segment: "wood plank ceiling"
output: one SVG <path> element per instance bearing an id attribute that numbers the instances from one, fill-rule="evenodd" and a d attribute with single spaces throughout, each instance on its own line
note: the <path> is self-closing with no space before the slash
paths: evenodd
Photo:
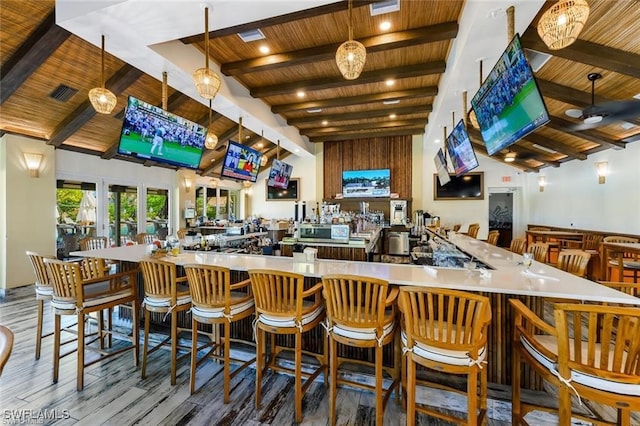
<path id="1" fill-rule="evenodd" d="M 220 65 L 221 71 L 248 88 L 252 97 L 263 101 L 311 141 L 316 142 L 424 133 L 456 34 L 464 1 L 403 0 L 399 11 L 372 16 L 370 6 L 380 0 L 354 1 L 353 16 L 353 36 L 367 47 L 366 67 L 358 80 L 344 80 L 335 63 L 335 50 L 348 36 L 347 1 L 343 1 L 274 18 L 210 32 L 210 59 Z M 0 9 L 1 90 L 0 131 L 41 139 L 54 146 L 108 158 L 120 158 L 116 150 L 126 98 L 130 95 L 160 106 L 162 83 L 111 55 L 106 55 L 107 86 L 118 96 L 118 105 L 111 115 L 96 114 L 87 100 L 87 91 L 100 84 L 100 49 L 54 24 L 54 0 L 3 0 Z M 624 149 L 626 144 L 640 139 L 640 116 L 582 131 L 570 129 L 580 121 L 564 114 L 567 109 L 588 107 L 591 103 L 591 86 L 586 76 L 592 71 L 604 75 L 596 84 L 595 104 L 616 100 L 630 100 L 640 93 L 640 4 L 635 0 L 589 0 L 591 15 L 578 41 L 564 50 L 548 51 L 534 29 L 540 15 L 555 2 L 547 2 L 522 37 L 524 47 L 553 55 L 535 75 L 552 118 L 551 123 L 510 147 L 519 156 L 513 166 L 528 171 L 557 166 L 566 161 L 586 159 L 588 155 L 605 149 Z M 199 171 L 206 176 L 218 173 L 225 140 L 237 139 L 238 124 L 215 112 L 212 125 L 221 142 L 219 149 L 204 154 Z M 207 107 L 170 87 L 167 110 L 207 126 L 209 118 Z M 242 142 L 267 153 L 271 161 L 275 156 L 277 145 L 244 128 Z M 266 39 L 244 43 L 237 33 L 260 29 Z M 180 40 L 204 51 L 203 33 Z M 486 154 L 479 132 L 470 130 L 476 151 Z M 381 31 L 380 24 L 387 19 L 392 28 Z M 266 54 L 259 51 L 264 44 L 271 50 Z M 50 95 L 63 88 L 57 99 Z M 291 154 L 281 149 L 280 158 Z M 501 159 L 506 150 L 493 158 Z"/>

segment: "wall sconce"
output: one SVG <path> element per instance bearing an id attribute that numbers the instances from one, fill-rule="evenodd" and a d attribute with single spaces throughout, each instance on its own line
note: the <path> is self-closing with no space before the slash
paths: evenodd
<path id="1" fill-rule="evenodd" d="M 39 178 L 39 172 L 43 156 L 44 155 L 37 153 L 23 153 L 27 167 L 29 171 L 31 177 L 35 178 Z"/>
<path id="2" fill-rule="evenodd" d="M 608 173 L 608 163 L 607 161 L 604 161 L 600 162 L 596 162 L 595 165 L 598 177 L 598 183 L 600 184 L 604 184 L 606 180 L 606 176 Z"/>
<path id="3" fill-rule="evenodd" d="M 243 181 L 242 184 L 243 189 L 246 191 L 246 194 L 251 195 L 252 191 L 252 183 L 249 181 Z"/>
<path id="4" fill-rule="evenodd" d="M 539 192 L 544 192 L 544 189 L 546 185 L 546 176 L 542 175 L 537 177 L 539 188 Z"/>
<path id="5" fill-rule="evenodd" d="M 190 192 L 192 185 L 192 180 L 189 178 L 185 177 L 184 180 L 185 190 L 187 193 Z"/>

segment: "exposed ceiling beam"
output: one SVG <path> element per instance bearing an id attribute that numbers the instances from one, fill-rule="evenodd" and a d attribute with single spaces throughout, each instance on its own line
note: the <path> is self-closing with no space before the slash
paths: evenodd
<path id="1" fill-rule="evenodd" d="M 558 152 L 573 158 L 581 160 L 586 160 L 588 156 L 556 140 L 540 135 L 536 133 L 532 133 L 524 137 L 524 139 L 530 142 Z"/>
<path id="2" fill-rule="evenodd" d="M 531 159 L 542 163 L 555 168 L 560 167 L 561 162 L 547 158 L 545 155 L 533 150 L 514 144 L 507 148 L 507 149 L 516 153 L 517 155 L 516 159 L 525 160 Z"/>
<path id="3" fill-rule="evenodd" d="M 228 76 L 237 75 L 260 71 L 270 70 L 322 61 L 335 60 L 335 52 L 341 43 L 334 43 L 326 45 L 275 54 L 246 60 L 221 64 L 221 72 Z M 458 26 L 456 22 L 443 23 L 409 30 L 390 33 L 365 38 L 357 40 L 366 47 L 368 54 L 383 51 L 388 51 L 393 49 L 452 39 L 457 36 Z"/>
<path id="4" fill-rule="evenodd" d="M 393 112 L 398 117 L 404 115 L 427 114 L 432 112 L 432 105 L 430 104 L 423 105 L 395 108 L 391 106 L 384 109 L 356 112 L 352 113 L 332 114 L 327 114 L 325 115 L 318 113 L 303 117 L 291 118 L 287 120 L 287 125 L 299 125 L 307 123 L 312 123 L 319 122 L 326 120 L 330 122 L 355 120 L 382 117 L 386 117 Z"/>
<path id="5" fill-rule="evenodd" d="M 99 156 L 103 159 L 112 159 L 118 152 L 119 141 L 114 142 L 116 143 L 111 144 L 107 150 Z"/>
<path id="6" fill-rule="evenodd" d="M 438 89 L 436 86 L 430 86 L 392 92 L 386 92 L 363 95 L 349 97 L 345 97 L 288 104 L 273 105 L 270 110 L 275 114 L 285 112 L 305 109 L 324 108 L 346 106 L 363 104 L 377 102 L 381 102 L 385 100 L 408 99 L 426 97 L 432 97 L 437 95 Z"/>
<path id="7" fill-rule="evenodd" d="M 593 130 L 589 130 L 575 131 L 570 128 L 575 124 L 559 117 L 551 117 L 551 121 L 548 126 L 554 129 L 598 144 L 610 148 L 618 150 L 626 148 L 626 143 L 622 141 L 611 140 L 606 134 Z"/>
<path id="8" fill-rule="evenodd" d="M 52 11 L 29 36 L 15 52 L 11 57 L 6 60 L 0 70 L 0 81 L 2 85 L 2 89 L 0 92 L 0 104 L 4 103 L 63 43 L 72 33 L 55 24 L 55 11 Z"/>
<path id="9" fill-rule="evenodd" d="M 88 99 L 87 99 L 81 104 L 57 126 L 47 144 L 58 147 L 85 124 L 97 113 Z M 130 65 L 126 64 L 121 68 L 107 81 L 106 85 L 117 97 L 122 91 L 128 87 L 143 75 L 142 71 Z"/>
<path id="10" fill-rule="evenodd" d="M 278 16 L 229 27 L 208 32 L 210 39 L 231 35 L 247 31 L 288 23 L 293 21 L 305 19 L 347 10 L 349 2 L 339 1 L 330 4 L 302 10 Z M 184 44 L 190 44 L 204 41 L 204 33 L 180 39 Z M 385 0 L 356 0 L 354 7 L 366 6 L 372 3 L 380 2 Z"/>
<path id="11" fill-rule="evenodd" d="M 485 146 L 482 142 L 482 138 L 478 139 L 476 134 L 469 133 L 470 140 L 475 152 L 487 157 L 492 158 L 488 153 Z M 538 172 L 539 168 L 529 166 L 523 160 L 516 158 L 513 162 L 507 163 L 511 166 L 522 170 L 526 172 Z"/>
<path id="12" fill-rule="evenodd" d="M 633 142 L 640 141 L 640 133 L 638 133 L 636 134 L 626 138 L 622 139 L 622 142 L 629 143 Z"/>
<path id="13" fill-rule="evenodd" d="M 640 55 L 579 39 L 569 46 L 559 50 L 550 50 L 539 37 L 535 28 L 529 27 L 522 37 L 522 45 L 527 48 L 555 56 L 561 58 L 593 66 L 640 79 Z"/>
<path id="14" fill-rule="evenodd" d="M 360 132 L 344 132 L 340 134 L 327 135 L 323 136 L 315 136 L 309 138 L 310 142 L 319 142 L 338 141 L 354 139 L 371 138 L 379 137 L 402 136 L 424 134 L 425 130 L 424 126 L 420 127 L 397 129 L 396 130 Z"/>
<path id="15" fill-rule="evenodd" d="M 356 80 L 347 80 L 340 76 L 336 76 L 303 81 L 294 81 L 289 83 L 279 84 L 254 88 L 250 90 L 251 96 L 255 98 L 262 98 L 276 95 L 289 94 L 301 90 L 308 92 L 319 90 L 333 89 L 343 87 L 349 87 L 357 85 L 382 82 L 388 79 L 399 79 L 419 77 L 436 74 L 441 74 L 445 72 L 446 66 L 445 61 L 436 61 L 434 62 L 376 70 L 362 73 Z"/>
<path id="16" fill-rule="evenodd" d="M 302 129 L 300 130 L 301 134 L 309 136 L 318 136 L 324 134 L 331 133 L 373 129 L 383 129 L 407 127 L 408 128 L 415 128 L 421 125 L 426 126 L 426 119 L 416 119 L 414 120 L 409 120 L 399 121 L 395 120 L 386 122 L 360 123 L 356 124 L 340 126 L 325 127 Z"/>

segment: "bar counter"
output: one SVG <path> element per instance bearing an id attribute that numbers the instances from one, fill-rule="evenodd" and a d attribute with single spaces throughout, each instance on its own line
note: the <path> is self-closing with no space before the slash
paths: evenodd
<path id="1" fill-rule="evenodd" d="M 511 384 L 511 342 L 513 319 L 508 300 L 517 297 L 538 315 L 543 318 L 545 299 L 556 299 L 573 300 L 577 302 L 618 303 L 640 306 L 640 299 L 559 270 L 551 266 L 534 261 L 527 272 L 521 264 L 522 256 L 457 233 L 449 240 L 462 250 L 493 269 L 468 271 L 466 269 L 322 259 L 311 262 L 299 262 L 290 257 L 200 252 L 188 252 L 161 258 L 182 265 L 193 263 L 224 266 L 246 277 L 246 271 L 253 269 L 272 269 L 303 274 L 312 285 L 325 274 L 350 274 L 382 278 L 395 285 L 408 285 L 449 288 L 479 293 L 490 298 L 492 309 L 492 321 L 489 331 L 488 381 L 496 383 Z M 76 256 L 95 257 L 136 263 L 147 257 L 145 246 L 130 246 L 71 253 Z M 541 380 L 525 369 L 522 374 L 523 386 L 530 389 L 541 389 Z M 316 348 L 318 339 L 314 335 L 309 337 L 309 344 Z"/>

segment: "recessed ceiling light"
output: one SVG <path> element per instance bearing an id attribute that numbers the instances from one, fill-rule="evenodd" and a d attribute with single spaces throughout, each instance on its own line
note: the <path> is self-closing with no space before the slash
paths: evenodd
<path id="1" fill-rule="evenodd" d="M 259 51 L 264 54 L 266 54 L 270 52 L 270 51 L 269 47 L 265 45 L 261 45 L 259 48 Z"/>
<path id="2" fill-rule="evenodd" d="M 627 122 L 622 122 L 621 127 L 626 130 L 629 130 L 635 126 L 634 124 Z"/>
<path id="3" fill-rule="evenodd" d="M 391 79 L 387 79 L 385 82 L 386 86 L 393 86 L 395 84 L 395 80 Z"/>
<path id="4" fill-rule="evenodd" d="M 246 135 L 245 138 L 246 140 L 250 139 L 250 135 Z"/>
<path id="5" fill-rule="evenodd" d="M 258 149 L 259 148 L 263 148 L 263 146 L 264 146 L 262 142 L 261 142 L 257 144 Z"/>
<path id="6" fill-rule="evenodd" d="M 391 27 L 391 23 L 388 21 L 383 21 L 379 26 L 380 30 L 385 31 L 389 30 Z"/>
<path id="7" fill-rule="evenodd" d="M 639 93 L 635 95 L 634 94 L 633 98 L 638 99 L 640 99 L 640 93 Z"/>
<path id="8" fill-rule="evenodd" d="M 309 113 L 318 113 L 322 112 L 322 109 L 320 108 L 316 108 L 312 109 L 307 109 L 306 111 Z"/>
<path id="9" fill-rule="evenodd" d="M 300 90 L 301 91 L 297 91 L 297 95 L 300 99 L 301 98 L 305 97 L 305 92 Z"/>
<path id="10" fill-rule="evenodd" d="M 323 126 L 325 126 L 329 123 L 328 122 L 327 120 L 323 120 L 322 123 Z"/>
<path id="11" fill-rule="evenodd" d="M 554 150 L 537 144 L 533 144 L 532 146 L 540 150 L 550 153 L 556 153 L 558 152 Z"/>
<path id="12" fill-rule="evenodd" d="M 385 105 L 392 105 L 397 104 L 401 101 L 397 99 L 392 99 L 390 100 L 384 100 L 383 103 Z"/>
<path id="13" fill-rule="evenodd" d="M 295 152 L 298 153 L 299 151 L 299 149 L 295 149 Z"/>
<path id="14" fill-rule="evenodd" d="M 391 119 L 395 119 L 396 118 L 396 114 L 393 114 L 393 113 L 389 115 L 390 120 Z"/>
<path id="15" fill-rule="evenodd" d="M 437 144 L 441 143 L 441 140 L 440 139 L 436 139 L 435 138 L 434 143 Z"/>

